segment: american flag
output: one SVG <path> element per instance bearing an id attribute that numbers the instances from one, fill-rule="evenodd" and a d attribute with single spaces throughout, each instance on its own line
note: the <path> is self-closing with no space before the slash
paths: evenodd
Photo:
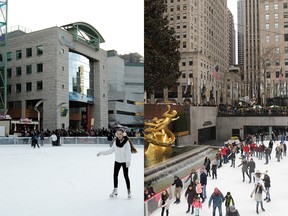
<path id="1" fill-rule="evenodd" d="M 214 65 L 211 69 L 211 71 L 216 80 L 219 80 L 220 78 L 219 70 L 219 66 L 218 65 Z"/>

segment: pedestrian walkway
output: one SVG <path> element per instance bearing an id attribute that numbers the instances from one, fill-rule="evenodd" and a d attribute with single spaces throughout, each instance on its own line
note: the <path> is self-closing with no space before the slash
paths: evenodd
<path id="1" fill-rule="evenodd" d="M 236 167 L 234 168 L 230 167 L 230 164 L 224 164 L 221 168 L 217 170 L 218 178 L 217 180 L 213 180 L 208 176 L 207 191 L 207 198 L 203 204 L 203 208 L 199 216 L 212 216 L 212 206 L 209 210 L 208 205 L 209 199 L 215 187 L 217 187 L 224 195 L 229 191 L 234 199 L 236 208 L 239 212 L 241 216 L 250 216 L 256 215 L 256 201 L 252 198 L 250 196 L 254 186 L 253 181 L 249 184 L 249 178 L 246 177 L 246 181 L 242 183 L 242 176 L 241 167 L 237 167 L 241 163 L 240 154 L 238 154 L 236 160 Z M 268 165 L 265 165 L 265 159 L 259 160 L 255 157 L 253 157 L 256 164 L 256 169 L 263 173 L 267 170 L 271 180 L 271 187 L 270 189 L 271 199 L 270 203 L 263 201 L 264 207 L 266 211 L 262 212 L 259 206 L 259 215 L 268 216 L 282 216 L 287 204 L 288 187 L 286 186 L 288 179 L 288 157 L 284 157 L 279 163 L 275 157 L 275 150 L 276 144 L 273 145 L 272 158 Z M 170 196 L 173 196 L 170 207 L 169 215 L 189 215 L 185 213 L 187 209 L 187 202 L 184 196 L 186 189 L 185 187 L 182 191 L 181 203 L 177 204 L 173 204 L 175 199 L 172 193 Z M 160 208 L 150 215 L 154 216 L 160 216 L 161 214 Z M 223 202 L 222 208 L 223 216 L 225 216 L 225 207 Z M 216 216 L 218 216 L 218 208 L 216 211 Z M 264 143 L 268 147 L 268 141 Z M 280 141 L 275 142 L 279 143 Z"/>

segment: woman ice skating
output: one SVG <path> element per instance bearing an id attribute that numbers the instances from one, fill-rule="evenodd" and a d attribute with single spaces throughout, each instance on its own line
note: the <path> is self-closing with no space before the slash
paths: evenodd
<path id="1" fill-rule="evenodd" d="M 118 186 L 118 175 L 121 167 L 122 167 L 127 188 L 128 194 L 128 198 L 131 198 L 130 182 L 128 172 L 131 161 L 131 153 L 136 153 L 137 151 L 134 147 L 124 130 L 120 128 L 116 132 L 116 138 L 113 143 L 112 147 L 108 150 L 97 153 L 97 156 L 104 155 L 113 154 L 111 153 L 115 152 L 114 175 L 113 173 L 114 184 L 114 188 L 113 191 L 110 195 L 110 197 L 112 197 L 117 196 L 118 192 L 117 190 Z"/>
<path id="2" fill-rule="evenodd" d="M 263 185 L 258 182 L 253 190 L 251 194 L 251 198 L 252 198 L 254 193 L 254 198 L 256 202 L 256 213 L 259 214 L 258 207 L 259 207 L 259 203 L 260 203 L 262 211 L 265 211 L 264 206 L 263 208 L 262 194 L 263 191 L 266 192 L 263 186 Z"/>
<path id="3" fill-rule="evenodd" d="M 188 209 L 186 212 L 187 213 L 191 212 L 190 211 L 191 204 L 192 205 L 192 209 L 191 214 L 195 213 L 194 212 L 194 208 L 192 204 L 194 202 L 193 201 L 197 195 L 195 188 L 194 189 L 193 185 L 189 185 L 185 193 L 185 198 L 187 199 Z"/>
<path id="4" fill-rule="evenodd" d="M 170 204 L 169 197 L 169 192 L 168 194 L 167 190 L 164 190 L 161 195 L 158 203 L 158 207 L 161 208 L 162 208 L 161 215 L 162 216 L 164 216 L 165 209 L 166 211 L 166 216 L 170 215 L 169 214 L 169 208 Z"/>

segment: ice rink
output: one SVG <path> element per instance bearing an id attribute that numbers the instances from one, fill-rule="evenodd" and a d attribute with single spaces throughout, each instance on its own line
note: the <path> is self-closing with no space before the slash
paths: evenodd
<path id="1" fill-rule="evenodd" d="M 234 199 L 236 208 L 239 212 L 241 216 L 251 216 L 256 215 L 256 201 L 252 198 L 250 196 L 254 186 L 253 181 L 249 184 L 249 179 L 246 175 L 246 181 L 242 183 L 242 176 L 241 167 L 237 167 L 241 162 L 238 153 L 238 157 L 236 160 L 236 167 L 234 168 L 230 167 L 230 164 L 226 164 L 218 170 L 218 180 L 213 180 L 208 176 L 207 191 L 207 198 L 203 205 L 202 211 L 200 212 L 200 216 L 212 216 L 212 207 L 208 209 L 208 201 L 215 187 L 218 187 L 225 197 L 225 195 L 229 190 Z M 259 205 L 259 215 L 268 216 L 280 216 L 287 215 L 285 206 L 287 205 L 288 197 L 288 189 L 287 185 L 288 179 L 288 159 L 286 156 L 278 163 L 275 158 L 275 149 L 276 145 L 274 144 L 272 155 L 272 159 L 268 165 L 264 165 L 266 159 L 259 160 L 255 157 L 253 157 L 256 164 L 256 169 L 264 173 L 267 169 L 271 180 L 271 186 L 270 191 L 271 199 L 270 203 L 263 201 L 265 212 L 263 212 Z M 187 202 L 184 195 L 186 188 L 182 192 L 182 196 L 180 204 L 172 204 L 175 201 L 174 196 L 171 202 L 169 215 L 191 215 L 191 213 L 185 213 L 187 209 Z M 160 209 L 159 209 L 150 215 L 157 216 L 161 216 Z M 225 207 L 223 202 L 222 208 L 223 212 L 223 216 L 225 216 Z M 218 209 L 216 209 L 216 216 L 218 216 Z M 171 184 L 173 181 L 173 176 L 171 176 Z M 265 197 L 265 193 L 263 193 L 263 200 Z M 267 143 L 265 143 L 266 147 Z"/>
<path id="2" fill-rule="evenodd" d="M 118 197 L 110 199 L 108 195 L 112 192 L 113 186 L 113 176 L 114 154 L 96 157 L 97 152 L 108 149 L 110 145 L 91 145 L 79 144 L 81 145 L 65 145 L 57 147 L 53 147 L 49 145 L 43 147 L 34 149 L 27 145 L 0 145 L 0 216 L 98 216 L 129 216 L 142 215 L 144 211 L 143 203 L 144 179 L 143 175 L 144 171 L 143 146 L 136 146 L 138 153 L 133 155 L 129 172 L 132 194 L 132 199 L 127 199 L 127 192 L 122 170 L 120 170 L 119 176 Z"/>

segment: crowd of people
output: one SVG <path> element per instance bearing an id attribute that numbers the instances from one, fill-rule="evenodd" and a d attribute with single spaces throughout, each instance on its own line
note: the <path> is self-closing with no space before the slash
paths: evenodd
<path id="1" fill-rule="evenodd" d="M 239 216 L 240 214 L 236 208 L 236 202 L 229 191 L 224 195 L 216 186 L 213 192 L 208 198 L 206 191 L 207 182 L 210 177 L 217 179 L 217 170 L 221 168 L 224 164 L 230 165 L 231 168 L 241 167 L 242 177 L 242 181 L 245 182 L 247 176 L 250 184 L 252 181 L 254 185 L 250 195 L 256 201 L 255 212 L 259 214 L 260 210 L 265 211 L 264 205 L 264 201 L 271 202 L 270 190 L 271 182 L 268 170 L 269 161 L 274 158 L 271 153 L 274 152 L 275 154 L 276 161 L 280 162 L 286 155 L 286 137 L 283 133 L 277 140 L 275 135 L 271 134 L 271 139 L 268 144 L 265 145 L 263 139 L 261 138 L 261 134 L 254 134 L 251 139 L 247 139 L 236 143 L 229 144 L 228 142 L 218 149 L 215 156 L 212 161 L 209 157 L 205 157 L 202 168 L 198 172 L 194 169 L 191 170 L 186 179 L 183 179 L 184 183 L 190 182 L 184 194 L 187 201 L 187 208 L 186 213 L 196 214 L 194 216 L 200 216 L 202 205 L 207 199 L 209 209 L 212 205 L 212 216 L 216 216 L 216 211 L 218 208 L 219 216 L 223 216 L 222 207 L 223 203 L 225 207 L 226 216 Z M 169 197 L 171 198 L 172 194 L 169 194 L 166 189 L 161 195 L 157 206 L 162 209 L 161 216 L 166 212 L 166 216 L 168 216 L 170 206 Z M 172 184 L 172 188 L 174 185 L 174 195 L 175 199 L 174 204 L 180 204 L 181 195 L 183 188 L 182 180 L 178 176 L 174 176 L 174 181 Z M 266 170 L 261 172 L 256 169 L 257 165 L 254 159 L 259 159 L 256 161 L 262 161 L 262 158 L 265 158 L 264 166 L 268 166 Z M 235 161 L 236 155 L 241 161 L 238 166 L 235 166 Z M 151 198 L 153 195 L 149 197 L 145 196 L 145 200 Z"/>

